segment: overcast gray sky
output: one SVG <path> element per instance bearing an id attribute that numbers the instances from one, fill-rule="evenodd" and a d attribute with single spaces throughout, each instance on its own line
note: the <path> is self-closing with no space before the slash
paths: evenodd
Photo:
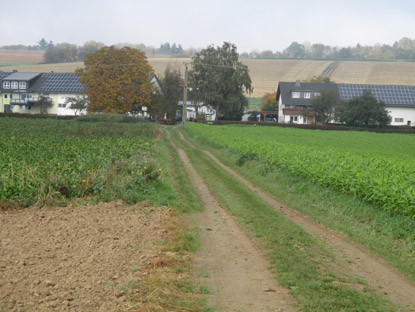
<path id="1" fill-rule="evenodd" d="M 236 44 L 239 52 L 261 50 L 281 51 L 294 41 L 300 42 L 321 43 L 333 46 L 373 45 L 377 43 L 392 44 L 403 37 L 415 38 L 415 0 L 350 0 L 346 1 L 326 0 L 249 0 L 204 0 L 145 0 L 71 0 L 64 1 L 58 0 L 0 0 L 2 15 L 0 19 L 0 46 L 15 44 L 35 45 L 42 37 L 55 43 L 67 42 L 80 45 L 89 40 L 101 41 L 108 45 L 119 43 L 142 43 L 159 47 L 163 42 L 179 43 L 185 48 L 204 48 L 211 44 L 221 45 L 224 40 Z"/>

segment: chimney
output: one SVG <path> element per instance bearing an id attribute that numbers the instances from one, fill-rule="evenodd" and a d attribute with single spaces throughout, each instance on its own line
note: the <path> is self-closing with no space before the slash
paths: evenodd
<path id="1" fill-rule="evenodd" d="M 296 80 L 295 87 L 301 87 L 301 83 L 300 80 Z"/>

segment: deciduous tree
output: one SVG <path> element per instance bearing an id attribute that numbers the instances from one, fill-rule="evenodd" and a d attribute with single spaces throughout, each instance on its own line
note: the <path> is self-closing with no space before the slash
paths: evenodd
<path id="1" fill-rule="evenodd" d="M 300 44 L 297 42 L 293 42 L 284 52 L 291 58 L 301 59 L 305 57 L 305 49 L 304 45 Z"/>
<path id="2" fill-rule="evenodd" d="M 73 62 L 77 60 L 77 52 L 78 54 L 77 46 L 73 44 L 65 43 L 60 43 L 48 48 L 44 55 L 44 61 L 47 63 L 56 63 Z"/>
<path id="3" fill-rule="evenodd" d="M 315 116 L 316 122 L 324 124 L 328 124 L 332 120 L 333 120 L 335 115 L 335 111 L 337 107 L 341 102 L 337 92 L 333 91 L 321 90 L 320 95 L 315 97 L 311 99 L 311 110 L 315 112 Z"/>
<path id="4" fill-rule="evenodd" d="M 354 98 L 349 101 L 344 103 L 337 109 L 336 113 L 338 120 L 345 123 L 348 125 L 375 125 L 384 126 L 390 123 L 391 119 L 386 110 L 385 105 L 382 101 L 378 101 L 373 95 L 370 90 L 364 90 L 363 95 Z"/>
<path id="5" fill-rule="evenodd" d="M 53 104 L 51 99 L 45 96 L 40 96 L 38 101 L 36 102 L 36 106 L 38 106 L 40 110 L 40 114 L 46 114 L 48 113 L 48 109 L 52 107 Z"/>
<path id="6" fill-rule="evenodd" d="M 190 72 L 190 84 L 194 89 L 198 90 L 199 100 L 214 107 L 217 113 L 216 116 L 222 114 L 225 119 L 240 119 L 242 113 L 248 102 L 244 94 L 246 93 L 250 94 L 253 90 L 248 68 L 247 66 L 238 61 L 238 55 L 236 46 L 225 41 L 221 47 L 209 46 L 196 54 L 192 59 L 192 69 Z"/>
<path id="7" fill-rule="evenodd" d="M 159 113 L 162 117 L 165 113 L 167 118 L 173 120 L 176 116 L 176 111 L 179 109 L 178 104 L 180 96 L 181 90 L 179 83 L 180 83 L 180 73 L 175 69 L 171 69 L 169 65 L 165 70 L 164 75 L 160 79 L 160 83 L 162 91 L 160 98 L 160 106 Z"/>
<path id="8" fill-rule="evenodd" d="M 70 106 L 68 108 L 73 110 L 75 115 L 75 116 L 82 113 L 81 112 L 87 109 L 88 103 L 88 102 L 85 96 L 78 96 L 74 97 L 68 97 L 66 101 L 66 104 Z"/>
<path id="9" fill-rule="evenodd" d="M 152 68 L 148 63 L 144 53 L 136 49 L 126 47 L 119 49 L 112 47 L 104 47 L 91 54 L 87 55 L 84 62 L 85 66 L 84 68 L 76 70 L 76 74 L 80 77 L 80 82 L 85 84 L 85 91 L 89 99 L 88 112 L 126 113 L 127 112 L 136 113 L 140 111 L 142 106 L 150 106 L 152 99 L 153 86 L 150 81 L 150 76 L 153 72 Z"/>
<path id="10" fill-rule="evenodd" d="M 86 41 L 83 46 L 79 48 L 79 55 L 78 53 L 79 59 L 80 61 L 84 61 L 87 55 L 93 53 L 101 48 L 105 46 L 105 44 L 101 42 L 91 41 Z"/>
<path id="11" fill-rule="evenodd" d="M 315 76 L 308 81 L 311 83 L 322 83 L 320 82 L 329 83 L 334 83 L 334 81 L 331 81 L 330 77 L 327 77 L 319 75 L 320 76 Z"/>
<path id="12" fill-rule="evenodd" d="M 276 99 L 276 93 L 268 93 L 270 94 L 266 94 L 262 99 L 262 102 L 259 108 L 262 111 L 278 111 L 278 102 Z"/>

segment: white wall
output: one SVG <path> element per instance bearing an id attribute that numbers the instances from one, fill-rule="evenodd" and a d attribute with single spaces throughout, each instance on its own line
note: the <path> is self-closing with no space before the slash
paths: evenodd
<path id="1" fill-rule="evenodd" d="M 283 109 L 285 108 L 285 104 L 283 103 L 281 93 L 279 98 L 278 113 L 278 122 L 283 123 L 287 122 L 284 115 L 283 114 Z M 288 117 L 288 121 L 289 123 L 289 119 Z"/>
<path id="2" fill-rule="evenodd" d="M 74 94 L 58 94 L 57 97 L 57 102 L 58 106 L 57 111 L 57 115 L 66 115 L 73 116 L 75 115 L 75 111 L 69 108 L 70 104 L 67 104 L 66 107 L 61 107 L 59 106 L 65 105 L 68 98 L 71 97 L 76 97 L 80 95 Z M 86 110 L 81 111 L 81 115 L 85 115 L 86 114 Z M 80 115 L 78 111 L 77 113 L 79 115 Z"/>
<path id="3" fill-rule="evenodd" d="M 389 114 L 392 118 L 391 125 L 395 126 L 399 126 L 408 125 L 408 121 L 410 121 L 411 125 L 411 126 L 415 126 L 415 108 L 411 108 L 391 107 L 387 107 L 387 110 Z M 403 118 L 403 122 L 398 122 L 394 120 L 397 118 Z"/>

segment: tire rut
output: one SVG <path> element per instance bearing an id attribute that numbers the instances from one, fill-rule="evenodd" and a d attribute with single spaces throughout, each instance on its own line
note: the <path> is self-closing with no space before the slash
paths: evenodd
<path id="1" fill-rule="evenodd" d="M 256 194 L 272 207 L 277 212 L 289 220 L 303 228 L 306 232 L 325 241 L 332 249 L 338 261 L 337 265 L 343 272 L 347 272 L 364 279 L 375 292 L 398 305 L 404 307 L 410 311 L 415 310 L 415 287 L 414 283 L 405 278 L 399 271 L 389 266 L 386 261 L 372 254 L 358 245 L 348 240 L 346 235 L 336 232 L 327 228 L 308 217 L 295 210 L 289 208 L 285 205 L 279 202 L 267 193 L 261 190 L 230 168 L 225 165 L 211 153 L 201 148 L 196 147 L 186 139 L 180 131 L 178 131 L 180 138 L 193 148 L 197 148 L 201 150 L 231 175 L 242 183 L 249 189 Z"/>
<path id="2" fill-rule="evenodd" d="M 207 271 L 208 276 L 200 278 L 201 282 L 207 285 L 211 294 L 208 297 L 209 304 L 214 306 L 220 311 L 297 311 L 287 289 L 279 286 L 268 269 L 268 263 L 262 255 L 260 248 L 254 240 L 250 238 L 216 198 L 196 171 L 186 153 L 171 140 L 169 131 L 167 131 L 168 138 L 173 146 L 177 151 L 185 167 L 191 181 L 195 185 L 196 191 L 203 203 L 205 208 L 201 214 L 192 218 L 194 223 L 202 229 L 201 240 L 201 250 L 196 256 L 196 262 L 202 273 Z"/>

